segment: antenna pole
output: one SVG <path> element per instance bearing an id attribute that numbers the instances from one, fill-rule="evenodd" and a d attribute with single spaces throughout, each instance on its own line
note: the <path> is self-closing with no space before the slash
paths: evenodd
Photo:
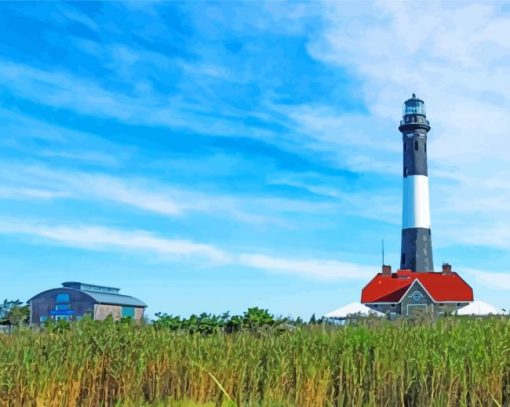
<path id="1" fill-rule="evenodd" d="M 385 259 L 384 244 L 384 239 L 382 239 L 382 265 L 385 265 Z"/>

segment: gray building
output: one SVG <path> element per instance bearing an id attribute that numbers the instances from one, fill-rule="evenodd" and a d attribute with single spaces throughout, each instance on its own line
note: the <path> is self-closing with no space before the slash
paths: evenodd
<path id="1" fill-rule="evenodd" d="M 30 306 L 30 323 L 38 325 L 49 319 L 72 321 L 80 320 L 85 315 L 89 315 L 95 320 L 103 320 L 110 314 L 116 321 L 127 316 L 139 322 L 143 317 L 144 311 L 147 306 L 144 302 L 134 297 L 120 294 L 120 289 L 116 288 L 89 284 L 78 282 L 64 282 L 61 287 L 47 290 L 40 293 L 31 298 L 28 302 Z"/>

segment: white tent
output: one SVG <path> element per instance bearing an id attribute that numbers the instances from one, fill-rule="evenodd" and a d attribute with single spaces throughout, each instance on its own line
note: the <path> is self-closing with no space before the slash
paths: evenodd
<path id="1" fill-rule="evenodd" d="M 501 310 L 499 310 L 493 306 L 485 302 L 477 300 L 472 302 L 466 306 L 462 308 L 457 311 L 457 315 L 497 315 L 506 314 Z"/>
<path id="2" fill-rule="evenodd" d="M 325 317 L 329 318 L 333 318 L 344 319 L 350 316 L 358 316 L 362 317 L 375 316 L 385 316 L 382 313 L 371 309 L 363 304 L 355 302 L 333 311 L 326 314 Z"/>

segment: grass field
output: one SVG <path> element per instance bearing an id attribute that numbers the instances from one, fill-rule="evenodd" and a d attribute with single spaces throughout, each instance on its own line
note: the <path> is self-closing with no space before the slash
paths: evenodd
<path id="1" fill-rule="evenodd" d="M 19 406 L 230 406 L 473 406 L 509 406 L 510 399 L 510 320 L 504 318 L 474 319 L 445 318 L 436 322 L 409 323 L 369 322 L 363 325 L 339 327 L 305 326 L 289 332 L 264 331 L 260 332 L 217 333 L 209 335 L 181 333 L 147 326 L 134 326 L 124 323 L 83 321 L 65 329 L 38 331 L 22 330 L 12 335 L 0 335 L 0 405 Z"/>

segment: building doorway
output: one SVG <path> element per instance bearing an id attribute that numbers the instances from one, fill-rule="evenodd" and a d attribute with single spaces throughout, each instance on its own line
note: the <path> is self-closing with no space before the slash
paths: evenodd
<path id="1" fill-rule="evenodd" d="M 412 317 L 414 317 L 423 316 L 427 314 L 428 308 L 427 304 L 408 304 L 407 307 L 407 316 Z"/>

